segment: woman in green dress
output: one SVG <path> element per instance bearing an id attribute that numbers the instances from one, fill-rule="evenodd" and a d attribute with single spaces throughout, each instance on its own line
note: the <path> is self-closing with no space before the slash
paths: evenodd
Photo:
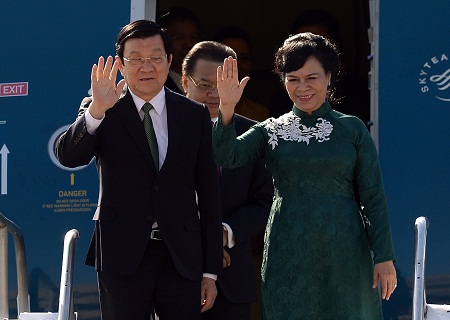
<path id="1" fill-rule="evenodd" d="M 277 118 L 268 118 L 237 138 L 232 120 L 234 109 L 249 78 L 238 80 L 236 59 L 227 58 L 217 72 L 218 91 L 221 99 L 219 120 L 214 129 L 213 142 L 216 161 L 224 167 L 239 167 L 263 157 L 274 178 L 275 196 L 266 230 L 262 274 L 263 311 L 265 320 L 332 319 L 382 319 L 381 298 L 388 300 L 395 289 L 397 281 L 394 265 L 395 258 L 385 197 L 376 147 L 364 123 L 356 117 L 343 114 L 332 109 L 328 101 L 338 74 L 339 60 L 336 48 L 328 39 L 310 33 L 301 33 L 287 39 L 276 54 L 275 67 L 294 105 L 292 111 Z M 366 231 L 360 213 L 360 204 L 364 207 L 366 218 Z"/>

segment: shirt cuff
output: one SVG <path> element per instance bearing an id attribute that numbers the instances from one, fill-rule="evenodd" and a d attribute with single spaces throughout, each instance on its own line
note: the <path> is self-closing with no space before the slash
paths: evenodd
<path id="1" fill-rule="evenodd" d="M 228 239 L 227 246 L 230 248 L 232 248 L 235 244 L 233 232 L 230 226 L 226 223 L 222 222 L 222 225 L 227 229 Z"/>
<path id="2" fill-rule="evenodd" d="M 208 273 L 203 273 L 203 277 L 209 278 L 215 280 L 216 282 L 217 278 L 217 275 Z"/>
<path id="3" fill-rule="evenodd" d="M 94 135 L 97 129 L 101 123 L 103 121 L 104 117 L 100 120 L 93 118 L 90 112 L 89 108 L 88 108 L 85 113 L 86 129 L 87 130 L 89 134 Z"/>

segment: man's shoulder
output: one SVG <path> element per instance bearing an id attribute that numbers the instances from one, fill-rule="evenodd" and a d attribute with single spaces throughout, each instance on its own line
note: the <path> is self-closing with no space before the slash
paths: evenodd
<path id="1" fill-rule="evenodd" d="M 196 106 L 204 108 L 204 105 L 193 100 L 188 98 L 182 94 L 175 92 L 170 89 L 166 87 L 165 88 L 165 92 L 167 104 L 168 103 L 185 104 L 196 105 Z"/>
<path id="2" fill-rule="evenodd" d="M 247 130 L 254 125 L 258 123 L 258 122 L 251 119 L 238 114 L 235 114 L 234 117 L 235 125 L 237 130 L 241 129 L 242 130 Z"/>

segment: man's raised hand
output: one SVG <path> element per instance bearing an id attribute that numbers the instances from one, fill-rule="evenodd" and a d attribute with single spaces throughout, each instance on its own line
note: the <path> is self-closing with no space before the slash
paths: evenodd
<path id="1" fill-rule="evenodd" d="M 113 64 L 113 57 L 109 56 L 105 62 L 104 58 L 101 56 L 98 61 L 98 64 L 94 64 L 92 68 L 91 77 L 92 101 L 89 110 L 92 116 L 97 119 L 102 119 L 105 112 L 117 102 L 123 90 L 125 83 L 124 79 L 120 80 L 116 85 L 117 73 L 121 64 L 120 58 L 116 57 Z"/>

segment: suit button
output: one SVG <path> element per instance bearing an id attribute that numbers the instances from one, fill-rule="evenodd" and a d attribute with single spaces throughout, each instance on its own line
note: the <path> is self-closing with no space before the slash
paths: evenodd
<path id="1" fill-rule="evenodd" d="M 153 219 L 153 218 L 150 214 L 148 217 L 147 215 L 147 220 L 150 221 L 154 220 Z"/>
<path id="2" fill-rule="evenodd" d="M 157 186 L 155 186 L 153 187 L 154 191 L 159 191 L 159 187 Z"/>

